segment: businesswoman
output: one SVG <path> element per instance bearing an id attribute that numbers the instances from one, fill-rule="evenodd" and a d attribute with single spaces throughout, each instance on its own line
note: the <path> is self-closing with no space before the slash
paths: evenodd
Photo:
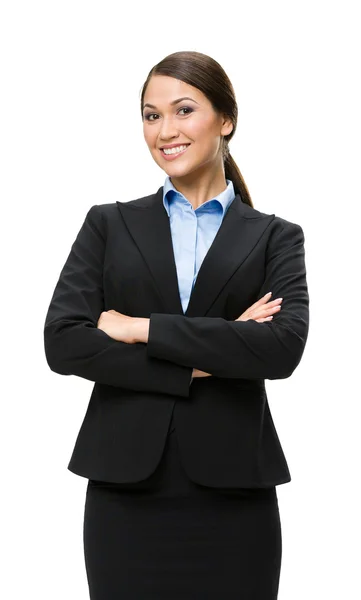
<path id="1" fill-rule="evenodd" d="M 51 369 L 59 374 L 79 376 L 94 382 L 89 404 L 67 469 L 88 479 L 84 519 L 84 549 L 87 575 L 91 600 L 224 600 L 276 600 L 278 593 L 282 552 L 281 529 L 276 487 L 292 479 L 271 415 L 264 380 L 288 378 L 300 362 L 307 339 L 309 302 L 306 278 L 304 236 L 301 226 L 254 208 L 244 180 L 230 154 L 228 145 L 237 127 L 237 106 L 233 88 L 223 68 L 209 56 L 196 52 L 179 52 L 169 55 L 151 69 L 141 91 L 141 113 L 145 140 L 155 162 L 167 174 L 163 186 L 148 196 L 91 206 L 60 274 L 47 314 L 44 332 L 46 358 Z"/>

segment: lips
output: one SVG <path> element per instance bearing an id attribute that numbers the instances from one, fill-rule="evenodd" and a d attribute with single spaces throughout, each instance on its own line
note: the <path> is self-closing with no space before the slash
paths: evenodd
<path id="1" fill-rule="evenodd" d="M 165 154 L 163 148 L 160 148 L 160 151 L 163 158 L 168 161 L 170 160 L 174 160 L 179 157 L 183 155 L 187 150 L 190 144 L 178 144 L 177 146 L 173 146 L 171 147 L 187 146 L 182 151 L 174 153 L 169 154 Z"/>
<path id="2" fill-rule="evenodd" d="M 177 147 L 185 146 L 189 146 L 191 144 L 189 143 L 179 143 L 170 145 L 165 145 L 161 147 L 160 146 L 160 150 L 176 148 Z"/>

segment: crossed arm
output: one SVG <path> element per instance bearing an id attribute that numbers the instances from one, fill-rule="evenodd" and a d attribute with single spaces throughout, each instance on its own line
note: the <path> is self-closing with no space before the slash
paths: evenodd
<path id="1" fill-rule="evenodd" d="M 289 378 L 301 360 L 308 335 L 309 323 L 309 300 L 306 276 L 304 237 L 303 230 L 299 225 L 289 222 L 280 220 L 270 233 L 266 253 L 265 276 L 259 295 L 261 299 L 265 292 L 272 291 L 273 297 L 282 298 L 282 308 L 274 316 L 272 321 L 259 322 L 253 319 L 228 321 L 221 318 L 197 317 L 152 313 L 150 317 L 150 325 L 147 349 L 149 356 L 171 361 L 182 366 L 191 366 L 221 378 L 272 379 Z"/>
<path id="2" fill-rule="evenodd" d="M 66 375 L 73 374 L 92 381 L 139 391 L 155 392 L 189 397 L 191 376 L 200 371 L 207 376 L 275 379 L 289 376 L 297 365 L 302 355 L 308 332 L 308 297 L 304 259 L 303 232 L 300 226 L 290 223 L 270 239 L 265 280 L 259 296 L 271 290 L 274 296 L 283 297 L 282 308 L 272 321 L 243 320 L 229 321 L 222 318 L 197 317 L 152 313 L 149 319 L 134 319 L 132 334 L 127 341 L 119 341 L 100 328 L 104 324 L 103 271 L 105 240 L 100 209 L 94 204 L 88 212 L 58 279 L 45 320 L 44 333 L 45 352 L 49 367 L 55 372 Z"/>
<path id="3" fill-rule="evenodd" d="M 189 397 L 192 368 L 147 356 L 146 344 L 130 344 L 116 340 L 96 326 L 99 318 L 104 309 L 103 286 L 103 269 L 105 246 L 105 235 L 102 225 L 102 216 L 98 206 L 94 205 L 89 210 L 72 246 L 68 257 L 60 273 L 46 316 L 44 328 L 44 345 L 47 362 L 52 371 L 65 375 L 75 375 L 91 381 L 136 391 L 153 392 Z"/>
<path id="4" fill-rule="evenodd" d="M 148 343 L 149 339 L 150 319 L 146 318 L 133 318 L 114 310 L 110 310 L 101 313 L 97 326 L 115 340 L 130 344 L 139 343 Z M 277 313 L 281 307 L 282 297 L 270 302 L 271 292 L 256 302 L 238 317 L 237 321 L 246 321 L 250 319 L 260 322 L 268 322 L 273 318 L 273 314 Z M 192 378 L 211 376 L 211 374 L 193 367 Z"/>

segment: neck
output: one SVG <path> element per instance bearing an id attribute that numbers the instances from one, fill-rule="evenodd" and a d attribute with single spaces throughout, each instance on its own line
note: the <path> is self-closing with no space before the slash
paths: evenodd
<path id="1" fill-rule="evenodd" d="M 177 191 L 183 194 L 192 205 L 194 210 L 209 200 L 215 197 L 227 188 L 227 183 L 223 167 L 215 171 L 208 170 L 202 173 L 198 170 L 188 174 L 184 177 L 170 176 L 171 181 Z"/>

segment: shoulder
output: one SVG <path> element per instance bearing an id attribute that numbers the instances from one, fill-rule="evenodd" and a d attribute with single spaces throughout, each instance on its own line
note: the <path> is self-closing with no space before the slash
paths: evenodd
<path id="1" fill-rule="evenodd" d="M 109 203 L 97 204 L 92 205 L 88 210 L 85 217 L 85 223 L 94 229 L 100 234 L 106 237 L 110 227 L 118 222 L 121 218 L 122 212 L 124 208 L 146 208 L 152 206 L 156 195 L 154 193 L 146 196 L 123 202 L 117 201 Z"/>
<path id="2" fill-rule="evenodd" d="M 294 236 L 304 238 L 304 233 L 300 224 L 293 222 L 273 213 L 267 213 L 259 210 L 246 204 L 243 204 L 242 209 L 242 217 L 248 220 L 252 220 L 267 219 L 269 222 L 267 229 L 268 235 L 272 238 L 278 238 L 278 236 Z"/>
<path id="3" fill-rule="evenodd" d="M 96 204 L 91 206 L 88 210 L 85 219 L 89 224 L 98 228 L 102 229 L 104 224 L 107 219 L 115 216 L 117 212 L 117 206 L 115 201 L 114 203 L 100 204 Z"/>
<path id="4" fill-rule="evenodd" d="M 99 218 L 111 218 L 119 214 L 119 209 L 122 209 L 123 207 L 138 208 L 145 208 L 149 207 L 153 205 L 156 197 L 160 193 L 161 187 L 156 194 L 154 193 L 141 197 L 133 199 L 126 201 L 116 201 L 111 203 L 97 204 L 90 207 L 88 214 Z"/>
<path id="5" fill-rule="evenodd" d="M 274 218 L 269 226 L 269 233 L 267 243 L 267 248 L 270 255 L 277 254 L 284 252 L 286 255 L 303 248 L 305 240 L 304 231 L 300 224 L 291 221 L 274 214 Z"/>
<path id="6" fill-rule="evenodd" d="M 304 241 L 304 232 L 302 226 L 298 223 L 296 223 L 276 215 L 273 221 L 273 228 L 275 233 L 280 236 L 284 235 L 297 238 Z"/>

